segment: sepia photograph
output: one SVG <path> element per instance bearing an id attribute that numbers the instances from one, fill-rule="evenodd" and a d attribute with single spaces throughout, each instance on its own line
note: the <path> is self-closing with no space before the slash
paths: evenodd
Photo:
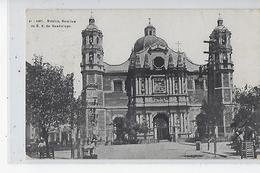
<path id="1" fill-rule="evenodd" d="M 26 26 L 25 49 L 26 54 L 25 89 L 25 154 L 26 160 L 51 159 L 152 159 L 156 160 L 160 159 L 214 159 L 219 160 L 260 159 L 260 22 L 260 11 L 255 9 L 121 9 L 26 9 Z"/>

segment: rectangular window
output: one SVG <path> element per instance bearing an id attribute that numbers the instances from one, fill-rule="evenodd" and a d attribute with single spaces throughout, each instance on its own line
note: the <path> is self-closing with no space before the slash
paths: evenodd
<path id="1" fill-rule="evenodd" d="M 225 89 L 224 92 L 224 102 L 230 102 L 231 100 L 231 96 L 230 89 Z"/>
<path id="2" fill-rule="evenodd" d="M 122 92 L 123 90 L 122 81 L 120 80 L 115 80 L 114 83 L 114 92 Z"/>
<path id="3" fill-rule="evenodd" d="M 219 73 L 220 74 L 216 74 L 216 87 L 221 87 L 222 85 L 221 74 Z"/>
<path id="4" fill-rule="evenodd" d="M 196 81 L 195 79 L 195 88 L 196 90 L 201 89 L 203 89 L 203 81 L 201 81 L 197 79 Z"/>
<path id="5" fill-rule="evenodd" d="M 225 87 L 229 87 L 229 74 L 227 73 L 223 73 L 223 86 Z"/>
<path id="6" fill-rule="evenodd" d="M 95 75 L 93 74 L 89 74 L 88 77 L 88 84 L 94 84 L 95 82 Z"/>

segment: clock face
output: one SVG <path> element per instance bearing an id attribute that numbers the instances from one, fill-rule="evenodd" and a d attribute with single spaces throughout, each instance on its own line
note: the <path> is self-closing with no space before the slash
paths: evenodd
<path id="1" fill-rule="evenodd" d="M 157 77 L 153 79 L 153 84 L 154 82 L 153 88 L 153 92 L 156 93 L 166 93 L 166 82 L 164 77 Z"/>

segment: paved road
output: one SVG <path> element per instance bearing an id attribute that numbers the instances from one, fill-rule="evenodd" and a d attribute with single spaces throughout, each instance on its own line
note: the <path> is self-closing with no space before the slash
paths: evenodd
<path id="1" fill-rule="evenodd" d="M 98 146 L 96 151 L 99 159 L 214 159 L 218 158 L 219 159 L 223 158 L 219 156 L 215 157 L 214 155 L 205 153 L 198 151 L 195 150 L 195 146 L 190 144 L 182 144 L 170 142 L 159 142 L 161 143 L 145 144 L 140 144 L 122 145 L 102 146 Z"/>
<path id="2" fill-rule="evenodd" d="M 97 146 L 96 150 L 96 154 L 98 154 L 98 159 L 240 159 L 240 156 L 234 156 L 234 150 L 230 149 L 226 144 L 228 143 L 218 143 L 217 150 L 219 155 L 215 157 L 213 153 L 213 145 L 212 143 L 209 150 L 207 150 L 207 144 L 202 144 L 202 151 L 195 151 L 195 144 L 182 143 L 166 142 L 159 142 L 161 143 L 143 144 L 116 145 L 105 146 L 101 145 Z M 55 159 L 70 159 L 70 150 L 64 151 L 55 151 Z"/>

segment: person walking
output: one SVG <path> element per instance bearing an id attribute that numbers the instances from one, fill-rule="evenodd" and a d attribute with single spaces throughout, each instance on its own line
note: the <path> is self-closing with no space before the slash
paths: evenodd
<path id="1" fill-rule="evenodd" d="M 41 139 L 38 145 L 38 147 L 40 155 L 40 159 L 44 157 L 44 153 L 46 146 L 46 144 L 44 140 L 42 139 Z"/>

